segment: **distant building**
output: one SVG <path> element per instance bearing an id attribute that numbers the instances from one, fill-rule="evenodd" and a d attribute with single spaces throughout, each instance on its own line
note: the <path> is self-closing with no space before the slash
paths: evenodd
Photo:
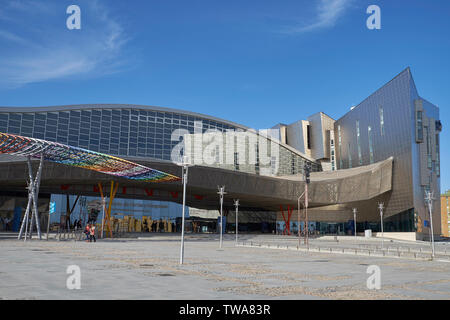
<path id="1" fill-rule="evenodd" d="M 450 237 L 450 232 L 449 234 L 450 226 L 450 207 L 449 203 L 450 193 L 450 189 L 443 194 L 442 193 L 440 198 L 441 210 L 441 232 L 442 236 L 446 237 Z"/>
<path id="2" fill-rule="evenodd" d="M 440 134 L 442 127 L 439 117 L 439 108 L 419 95 L 409 68 L 407 68 L 359 104 L 351 107 L 349 111 L 336 121 L 320 111 L 304 120 L 299 120 L 289 124 L 279 124 L 272 129 L 278 129 L 281 142 L 291 146 L 320 163 L 323 171 L 347 169 L 369 165 L 386 159 L 390 156 L 394 156 L 392 184 L 392 191 L 369 202 L 348 204 L 341 208 L 337 205 L 326 208 L 315 208 L 310 211 L 312 216 L 332 215 L 337 218 L 331 224 L 321 223 L 324 232 L 349 233 L 353 228 L 350 224 L 352 219 L 351 207 L 357 208 L 359 217 L 358 232 L 368 228 L 380 232 L 380 224 L 377 202 L 384 202 L 384 231 L 399 232 L 415 232 L 418 239 L 427 238 L 430 233 L 429 214 L 424 200 L 426 191 L 431 190 L 435 195 L 440 194 Z M 436 200 L 433 204 L 433 228 L 436 235 L 441 234 L 440 213 L 440 202 Z M 354 192 L 360 192 L 356 186 Z"/>

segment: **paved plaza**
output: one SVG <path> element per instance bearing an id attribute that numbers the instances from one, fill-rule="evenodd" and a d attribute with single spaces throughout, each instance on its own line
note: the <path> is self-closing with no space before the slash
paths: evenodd
<path id="1" fill-rule="evenodd" d="M 51 237 L 49 241 L 30 240 L 26 242 L 14 239 L 15 234 L 1 233 L 0 238 L 0 299 L 210 299 L 450 299 L 450 262 L 446 258 L 450 253 L 450 243 L 436 243 L 440 259 L 432 261 L 426 258 L 429 242 L 417 242 L 385 241 L 384 246 L 405 252 L 421 252 L 423 259 L 412 259 L 408 256 L 374 256 L 290 250 L 299 243 L 295 237 L 267 235 L 242 235 L 239 240 L 256 246 L 235 246 L 234 235 L 225 235 L 222 250 L 217 235 L 187 235 L 185 243 L 185 264 L 179 265 L 180 234 L 151 234 L 144 238 L 106 239 L 92 243 L 70 240 L 57 241 Z M 331 239 L 324 238 L 310 241 L 311 248 L 372 248 L 378 251 L 381 244 L 380 240 Z M 66 272 L 69 265 L 78 265 L 81 272 L 81 289 L 69 290 L 65 284 L 69 276 Z M 372 265 L 379 266 L 381 273 L 381 290 L 371 290 L 367 289 L 368 268 Z"/>

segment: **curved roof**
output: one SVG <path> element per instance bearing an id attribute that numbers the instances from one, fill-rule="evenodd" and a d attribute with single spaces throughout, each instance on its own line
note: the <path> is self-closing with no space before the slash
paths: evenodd
<path id="1" fill-rule="evenodd" d="M 16 112 L 27 113 L 44 112 L 67 111 L 73 110 L 96 109 L 140 109 L 159 112 L 167 112 L 181 114 L 203 118 L 223 123 L 228 125 L 247 130 L 251 128 L 230 121 L 218 118 L 203 114 L 177 109 L 165 107 L 153 106 L 142 105 L 126 104 L 81 104 L 79 105 L 72 105 L 52 106 L 30 107 L 0 107 L 0 112 Z"/>
<path id="2" fill-rule="evenodd" d="M 139 164 L 116 157 L 85 149 L 39 139 L 4 133 L 0 133 L 0 154 L 6 154 L 20 156 L 27 156 L 37 159 L 43 158 L 44 160 L 96 171 L 107 174 L 134 180 L 149 182 L 176 181 L 181 180 L 179 177 L 157 170 L 149 168 Z"/>
<path id="3" fill-rule="evenodd" d="M 257 133 L 259 132 L 246 126 L 234 122 L 211 116 L 199 113 L 177 109 L 164 107 L 129 104 L 79 104 L 75 105 L 48 106 L 32 107 L 28 107 L 0 106 L 0 112 L 19 113 L 53 112 L 77 110 L 96 109 L 139 109 L 151 111 L 175 113 L 207 119 L 229 125 L 240 129 L 253 131 Z M 264 135 L 264 136 L 272 141 L 277 143 L 292 152 L 312 162 L 316 162 L 315 159 L 288 145 L 281 142 L 273 137 Z"/>

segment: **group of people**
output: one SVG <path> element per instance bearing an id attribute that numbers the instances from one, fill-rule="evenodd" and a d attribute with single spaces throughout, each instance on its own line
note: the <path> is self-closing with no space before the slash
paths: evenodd
<path id="1" fill-rule="evenodd" d="M 95 243 L 96 241 L 95 232 L 96 226 L 95 228 L 95 224 L 87 224 L 84 232 L 86 236 L 86 242 L 92 242 L 92 239 Z"/>

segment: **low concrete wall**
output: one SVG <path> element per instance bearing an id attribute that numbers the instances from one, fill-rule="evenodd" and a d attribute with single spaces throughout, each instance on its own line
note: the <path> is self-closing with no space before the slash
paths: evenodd
<path id="1" fill-rule="evenodd" d="M 399 240 L 414 241 L 416 241 L 416 233 L 414 232 L 384 232 L 384 238 Z M 372 233 L 372 236 L 377 238 L 381 238 L 382 237 L 382 233 L 380 232 L 375 232 L 377 233 Z"/>

